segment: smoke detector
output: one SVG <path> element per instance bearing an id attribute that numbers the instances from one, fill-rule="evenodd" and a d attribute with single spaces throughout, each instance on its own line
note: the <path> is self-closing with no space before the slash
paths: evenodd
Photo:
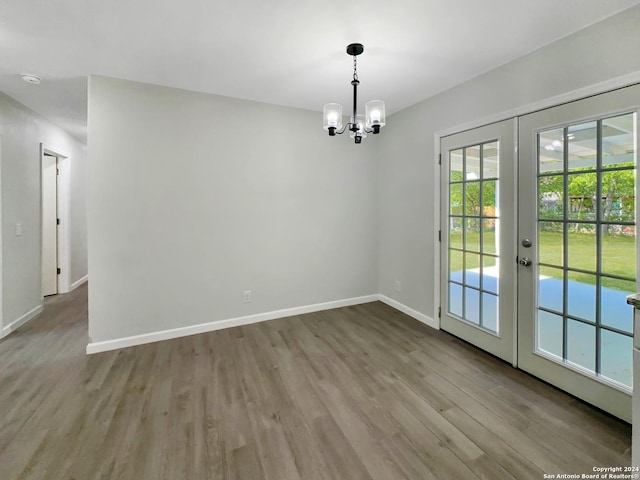
<path id="1" fill-rule="evenodd" d="M 33 84 L 38 85 L 41 83 L 41 79 L 39 76 L 31 74 L 21 74 L 21 77 L 25 82 Z"/>

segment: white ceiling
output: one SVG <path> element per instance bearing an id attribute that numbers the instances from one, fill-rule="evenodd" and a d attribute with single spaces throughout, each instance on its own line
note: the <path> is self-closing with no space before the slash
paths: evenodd
<path id="1" fill-rule="evenodd" d="M 361 101 L 385 99 L 388 115 L 634 5 L 640 0 L 400 0 L 339 1 L 261 0 L 4 0 L 0 2 L 0 90 L 53 121 L 80 139 L 86 140 L 87 75 L 97 74 L 319 111 L 325 103 L 335 101 L 350 109 L 352 58 L 345 53 L 347 43 L 363 42 L 366 51 L 358 59 Z M 44 78 L 40 86 L 23 83 L 19 73 L 33 73 Z"/>

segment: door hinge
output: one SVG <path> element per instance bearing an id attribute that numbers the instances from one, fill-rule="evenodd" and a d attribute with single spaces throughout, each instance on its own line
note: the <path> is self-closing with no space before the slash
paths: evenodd
<path id="1" fill-rule="evenodd" d="M 441 242 L 441 230 L 439 230 L 438 241 Z"/>
<path id="2" fill-rule="evenodd" d="M 60 175 L 60 169 L 58 168 L 56 168 L 56 175 Z"/>
<path id="3" fill-rule="evenodd" d="M 441 318 L 441 307 L 439 307 L 438 310 L 438 318 Z"/>
<path id="4" fill-rule="evenodd" d="M 56 224 L 59 225 L 61 224 L 59 223 L 61 223 L 59 218 L 56 219 Z"/>
<path id="5" fill-rule="evenodd" d="M 438 164 L 441 165 L 442 163 L 442 155 L 443 154 L 439 153 L 439 159 Z"/>
<path id="6" fill-rule="evenodd" d="M 61 269 L 59 268 L 57 268 L 57 274 L 61 274 Z"/>

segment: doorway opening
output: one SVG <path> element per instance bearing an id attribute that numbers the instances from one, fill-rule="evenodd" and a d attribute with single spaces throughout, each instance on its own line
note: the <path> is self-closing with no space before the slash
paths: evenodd
<path id="1" fill-rule="evenodd" d="M 67 155 L 60 151 L 41 144 L 40 149 L 41 177 L 41 286 L 43 297 L 69 291 L 69 252 L 67 239 L 68 233 L 68 180 L 69 160 Z"/>

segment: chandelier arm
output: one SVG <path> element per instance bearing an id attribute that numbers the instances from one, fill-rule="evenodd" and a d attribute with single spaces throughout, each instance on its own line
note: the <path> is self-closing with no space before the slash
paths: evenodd
<path id="1" fill-rule="evenodd" d="M 340 131 L 336 131 L 335 134 L 339 135 L 343 134 L 346 130 L 346 129 L 352 124 L 348 123 L 343 126 L 343 127 Z"/>

